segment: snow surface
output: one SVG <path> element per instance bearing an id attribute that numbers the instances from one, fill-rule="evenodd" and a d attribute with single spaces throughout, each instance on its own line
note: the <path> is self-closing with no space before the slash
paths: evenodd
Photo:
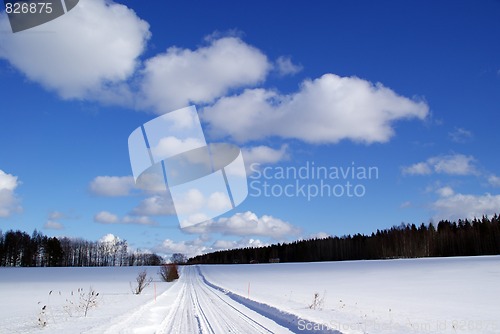
<path id="1" fill-rule="evenodd" d="M 485 257 L 409 259 L 394 260 L 266 264 L 250 265 L 203 266 L 202 271 L 207 280 L 218 286 L 258 302 L 274 306 L 284 311 L 320 324 L 322 330 L 339 330 L 344 333 L 500 333 L 500 256 Z M 316 292 L 323 301 L 322 305 L 314 309 L 309 308 Z M 312 324 L 298 322 L 297 329 L 314 328 Z"/>
<path id="2" fill-rule="evenodd" d="M 174 283 L 159 282 L 158 267 L 57 268 L 0 268 L 0 333 L 262 333 L 337 333 L 405 333 L 500 333 L 500 256 L 483 257 L 308 263 L 240 265 L 189 266 L 181 269 L 181 279 Z M 89 310 L 87 318 L 66 300 L 78 303 L 78 289 L 89 290 L 90 286 L 99 293 L 97 306 Z M 141 295 L 132 295 L 130 283 L 134 284 L 138 273 L 145 268 L 154 281 Z M 37 322 L 44 305 L 46 326 L 42 327 Z M 319 294 L 316 308 L 310 308 L 315 293 Z"/>
<path id="3" fill-rule="evenodd" d="M 79 333 L 89 331 L 100 326 L 108 327 L 110 321 L 137 310 L 154 301 L 154 290 L 155 284 L 158 297 L 174 284 L 172 283 L 159 282 L 158 267 L 101 267 L 83 268 L 0 268 L 0 333 Z M 97 306 L 88 311 L 87 317 L 83 317 L 83 312 L 71 305 L 69 301 L 79 304 L 79 297 L 78 288 L 88 292 L 90 287 L 100 294 L 97 299 Z M 131 287 L 136 281 L 137 274 L 145 269 L 155 281 L 139 295 L 133 295 Z M 37 324 L 43 306 L 47 306 L 44 318 L 48 324 L 43 328 Z M 147 319 L 143 318 L 144 326 L 147 326 Z"/>

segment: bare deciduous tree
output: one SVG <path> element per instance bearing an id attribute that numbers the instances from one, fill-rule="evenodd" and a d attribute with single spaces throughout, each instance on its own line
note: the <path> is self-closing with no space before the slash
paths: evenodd
<path id="1" fill-rule="evenodd" d="M 147 276 L 147 272 L 145 269 L 144 271 L 140 272 L 136 278 L 136 284 L 135 288 L 132 289 L 133 293 L 138 295 L 142 293 L 142 291 L 153 281 L 152 277 L 151 276 L 148 280 Z"/>

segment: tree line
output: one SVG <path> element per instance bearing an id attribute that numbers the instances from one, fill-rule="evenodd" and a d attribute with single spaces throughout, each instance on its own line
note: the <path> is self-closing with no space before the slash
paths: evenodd
<path id="1" fill-rule="evenodd" d="M 471 220 L 467 219 L 456 222 L 445 220 L 439 221 L 436 228 L 433 223 L 426 225 L 403 224 L 384 230 L 378 230 L 369 236 L 360 234 L 326 238 L 295 241 L 290 243 L 280 243 L 258 248 L 245 248 L 221 251 L 197 256 L 189 259 L 188 264 L 221 264 L 267 262 L 301 262 L 386 259 L 399 258 L 436 257 L 461 256 L 492 255 L 500 254 L 500 217 L 496 214 L 491 218 L 485 216 Z"/>
<path id="2" fill-rule="evenodd" d="M 129 250 L 127 242 L 116 237 L 100 241 L 88 241 L 83 239 L 49 237 L 36 230 L 30 235 L 25 232 L 10 230 L 3 234 L 0 229 L 0 266 L 15 267 L 42 267 L 65 266 L 71 267 L 82 266 L 128 266 L 159 265 L 164 262 L 158 254 Z"/>

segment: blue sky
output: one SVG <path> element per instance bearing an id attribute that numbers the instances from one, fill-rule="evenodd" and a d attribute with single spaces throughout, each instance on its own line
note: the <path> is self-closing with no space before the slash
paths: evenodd
<path id="1" fill-rule="evenodd" d="M 128 241 L 133 248 L 149 249 L 165 254 L 182 252 L 190 255 L 224 248 L 272 243 L 314 236 L 368 233 L 394 225 L 471 217 L 500 211 L 500 159 L 495 151 L 500 139 L 498 128 L 500 97 L 500 1 L 445 1 L 437 3 L 429 1 L 345 1 L 308 3 L 264 2 L 161 2 L 82 0 L 76 8 L 56 20 L 24 32 L 12 34 L 4 11 L 0 15 L 0 229 L 38 229 L 49 235 L 76 237 L 96 240 L 110 233 Z M 232 143 L 241 147 L 248 169 L 252 162 L 269 171 L 307 166 L 377 168 L 379 178 L 348 180 L 364 189 L 363 196 L 316 196 L 309 200 L 303 196 L 253 196 L 252 191 L 243 204 L 221 216 L 187 230 L 181 229 L 169 203 L 134 186 L 126 139 L 134 129 L 162 114 L 196 104 L 207 140 Z M 272 179 L 266 180 L 278 190 L 297 181 Z M 344 185 L 346 180 L 326 179 L 327 186 Z M 248 181 L 265 181 L 253 172 Z M 318 185 L 319 180 L 300 180 L 304 184 Z"/>

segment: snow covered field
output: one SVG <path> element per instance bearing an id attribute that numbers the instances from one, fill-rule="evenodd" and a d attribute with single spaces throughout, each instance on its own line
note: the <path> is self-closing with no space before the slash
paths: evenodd
<path id="1" fill-rule="evenodd" d="M 202 271 L 208 281 L 243 296 L 249 296 L 253 300 L 276 306 L 285 311 L 316 322 L 322 325 L 322 329 L 337 329 L 344 333 L 500 333 L 500 256 L 486 257 L 410 259 L 396 260 L 331 262 L 325 263 L 294 263 L 247 265 L 203 266 Z M 310 309 L 315 292 L 323 302 L 315 309 Z M 314 327 L 306 321 L 298 328 Z"/>
<path id="2" fill-rule="evenodd" d="M 155 282 L 158 296 L 166 291 L 173 283 L 160 282 L 157 273 L 158 267 L 96 267 L 91 268 L 0 268 L 0 333 L 79 333 L 101 328 L 107 328 L 116 320 L 128 315 L 132 316 L 133 312 L 150 303 L 154 303 L 154 290 Z M 97 299 L 97 306 L 88 311 L 87 317 L 83 317 L 83 312 L 77 308 L 79 297 L 78 289 L 84 289 L 84 293 L 88 292 L 90 285 L 99 295 Z M 155 281 L 139 295 L 133 295 L 131 290 L 130 283 L 134 284 L 138 273 L 144 269 Z M 38 319 L 44 306 L 47 306 L 43 318 L 47 323 L 46 327 L 39 326 Z M 149 320 L 147 316 L 154 317 L 154 311 L 142 318 L 145 328 Z M 163 311 L 168 312 L 168 308 Z"/>
<path id="3" fill-rule="evenodd" d="M 250 333 L 302 333 L 313 332 L 335 333 L 335 329 L 343 333 L 500 333 L 500 256 L 486 257 L 311 263 L 205 266 L 183 268 L 180 281 L 173 283 L 159 282 L 156 267 L 68 268 L 0 268 L 0 333 L 225 333 L 229 332 Z M 79 301 L 78 288 L 88 292 L 90 285 L 99 294 L 96 307 L 90 309 L 86 318 L 75 305 Z M 140 295 L 133 295 L 130 288 L 138 274 L 144 268 L 155 281 Z M 40 327 L 38 319 L 41 315 L 48 324 Z M 318 294 L 315 307 L 311 308 L 315 293 Z"/>

